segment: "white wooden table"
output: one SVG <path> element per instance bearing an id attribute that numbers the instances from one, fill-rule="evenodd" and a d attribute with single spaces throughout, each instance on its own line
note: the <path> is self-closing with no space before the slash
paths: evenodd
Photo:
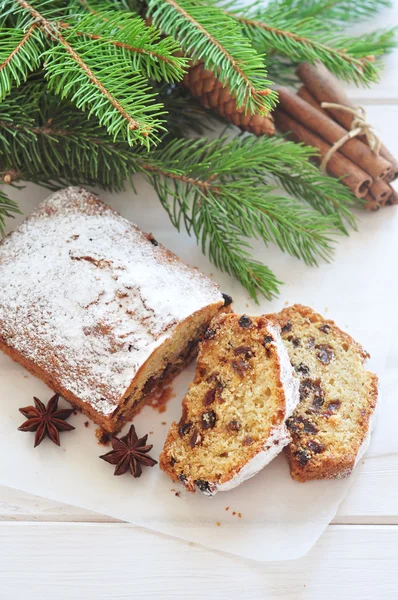
<path id="1" fill-rule="evenodd" d="M 398 454 L 368 459 L 359 467 L 355 482 L 332 523 L 319 541 L 307 556 L 297 561 L 267 564 L 248 561 L 164 536 L 73 507 L 59 504 L 0 486 L 0 600 L 130 600 L 134 598 L 162 599 L 189 598 L 312 600 L 398 600 Z M 389 58 L 380 84 L 371 90 L 351 90 L 353 96 L 365 104 L 371 121 L 375 124 L 388 144 L 394 142 L 396 154 L 398 149 L 396 140 L 398 109 L 398 51 Z M 373 22 L 373 26 L 390 26 L 398 23 L 398 0 L 394 8 Z"/>

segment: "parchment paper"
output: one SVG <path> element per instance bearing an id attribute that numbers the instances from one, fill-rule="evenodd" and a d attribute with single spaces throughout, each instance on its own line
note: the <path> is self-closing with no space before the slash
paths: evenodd
<path id="1" fill-rule="evenodd" d="M 83 426 L 87 419 L 81 414 L 70 419 L 77 431 L 63 434 L 61 449 L 47 440 L 33 450 L 33 435 L 16 431 L 24 419 L 17 409 L 31 403 L 34 394 L 46 402 L 52 393 L 46 386 L 4 355 L 0 354 L 0 473 L 0 484 L 96 511 L 168 534 L 256 560 L 287 560 L 302 556 L 310 549 L 332 518 L 353 479 L 300 484 L 291 480 L 284 456 L 280 456 L 257 476 L 231 492 L 221 493 L 210 499 L 197 494 L 186 496 L 183 488 L 175 485 L 157 468 L 146 469 L 139 480 L 128 476 L 114 477 L 112 467 L 97 458 L 108 450 L 98 444 L 94 435 L 95 425 Z M 115 195 L 101 194 L 102 198 L 177 253 L 185 260 L 217 279 L 225 292 L 234 296 L 236 311 L 256 314 L 278 310 L 287 304 L 298 302 L 310 305 L 345 328 L 371 352 L 372 359 L 368 366 L 379 374 L 383 374 L 393 333 L 398 295 L 396 272 L 396 260 L 398 245 L 398 211 L 393 208 L 374 214 L 361 214 L 360 232 L 341 239 L 333 263 L 311 268 L 271 247 L 256 246 L 254 255 L 275 270 L 278 277 L 285 282 L 280 298 L 270 302 L 262 300 L 258 307 L 236 281 L 218 272 L 201 254 L 194 241 L 184 234 L 177 235 L 150 188 L 138 179 L 138 197 L 131 192 Z M 166 413 L 160 414 L 148 406 L 134 421 L 139 434 L 150 432 L 150 441 L 154 444 L 153 457 L 158 456 L 171 421 L 179 418 L 181 400 L 194 371 L 192 366 L 177 379 L 174 398 L 170 400 Z M 29 194 L 21 192 L 23 207 L 27 212 L 46 195 L 46 191 L 30 186 Z"/>

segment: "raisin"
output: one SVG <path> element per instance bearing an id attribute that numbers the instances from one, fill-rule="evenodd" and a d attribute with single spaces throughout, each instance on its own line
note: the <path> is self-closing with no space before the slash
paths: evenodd
<path id="1" fill-rule="evenodd" d="M 240 359 L 236 361 L 231 361 L 232 366 L 235 372 L 236 371 L 240 377 L 243 377 L 246 371 L 248 371 L 251 367 L 249 363 L 242 359 Z"/>
<path id="2" fill-rule="evenodd" d="M 210 429 L 215 427 L 217 416 L 215 412 L 214 410 L 203 413 L 201 419 L 201 424 L 203 429 Z"/>
<path id="3" fill-rule="evenodd" d="M 273 337 L 268 335 L 269 336 L 265 336 L 263 343 L 264 346 L 268 346 L 270 343 L 274 342 L 274 338 Z"/>
<path id="4" fill-rule="evenodd" d="M 251 436 L 247 435 L 244 439 L 242 443 L 243 446 L 249 446 L 253 444 L 254 443 L 254 439 Z"/>
<path id="5" fill-rule="evenodd" d="M 128 351 L 131 352 L 134 347 L 132 344 L 129 344 L 128 347 Z"/>
<path id="6" fill-rule="evenodd" d="M 308 462 L 310 459 L 310 455 L 307 451 L 303 449 L 298 449 L 300 450 L 295 451 L 294 455 L 296 456 L 301 466 L 305 466 Z"/>
<path id="7" fill-rule="evenodd" d="M 222 390 L 225 386 L 225 385 L 220 378 L 220 377 L 219 373 L 215 372 L 217 373 L 212 373 L 206 380 L 206 382 L 210 383 L 212 382 L 216 382 L 216 386 L 217 390 Z"/>
<path id="8" fill-rule="evenodd" d="M 214 329 L 207 329 L 207 330 L 204 335 L 204 338 L 207 339 L 213 339 L 216 334 L 216 330 Z"/>
<path id="9" fill-rule="evenodd" d="M 214 388 L 212 389 L 207 391 L 204 398 L 203 403 L 206 406 L 210 405 L 213 401 L 214 402 L 217 389 L 218 388 Z"/>
<path id="10" fill-rule="evenodd" d="M 301 342 L 299 338 L 295 337 L 293 337 L 291 341 L 294 347 L 296 347 L 296 348 L 301 346 Z"/>
<path id="11" fill-rule="evenodd" d="M 307 341 L 307 345 L 308 349 L 313 349 L 315 346 L 315 338 L 311 337 L 309 337 Z"/>
<path id="12" fill-rule="evenodd" d="M 291 331 L 292 327 L 292 325 L 290 321 L 289 321 L 281 328 L 282 333 L 285 333 Z"/>
<path id="13" fill-rule="evenodd" d="M 314 398 L 312 404 L 314 411 L 317 411 L 323 406 L 324 402 L 324 396 L 322 395 L 316 395 L 315 393 Z"/>
<path id="14" fill-rule="evenodd" d="M 318 429 L 315 426 L 310 420 L 305 418 L 301 416 L 293 417 L 288 418 L 286 422 L 288 427 L 291 431 L 299 436 L 303 433 L 310 434 L 314 434 L 318 433 Z"/>
<path id="15" fill-rule="evenodd" d="M 221 457 L 228 457 L 228 452 L 224 452 L 219 455 Z"/>
<path id="16" fill-rule="evenodd" d="M 334 353 L 333 348 L 325 344 L 320 344 L 316 346 L 317 351 L 318 349 L 317 356 L 318 360 L 323 364 L 326 365 L 330 364 L 330 363 L 334 357 Z"/>
<path id="17" fill-rule="evenodd" d="M 331 329 L 330 325 L 328 325 L 326 323 L 319 327 L 319 330 L 326 334 L 328 334 L 329 333 Z"/>
<path id="18" fill-rule="evenodd" d="M 307 366 L 303 363 L 301 363 L 297 366 L 295 366 L 295 369 L 297 373 L 301 373 L 303 375 L 308 375 L 310 371 L 308 366 Z"/>
<path id="19" fill-rule="evenodd" d="M 323 415 L 322 416 L 328 417 L 332 415 L 337 412 L 341 405 L 341 401 L 337 399 L 332 401 L 328 404 L 328 405 L 325 412 L 321 414 Z"/>
<path id="20" fill-rule="evenodd" d="M 193 424 L 192 422 L 186 422 L 188 423 L 183 423 L 183 424 L 179 426 L 178 432 L 181 437 L 182 437 L 189 433 Z"/>
<path id="21" fill-rule="evenodd" d="M 302 401 L 307 398 L 308 398 L 310 394 L 313 394 L 312 403 L 313 410 L 317 411 L 323 405 L 324 401 L 324 392 L 322 388 L 319 380 L 314 380 L 307 378 L 300 382 L 299 392 L 300 396 L 300 401 Z"/>
<path id="22" fill-rule="evenodd" d="M 247 328 L 251 326 L 252 325 L 252 321 L 251 320 L 248 316 L 244 315 L 242 316 L 241 316 L 238 322 L 239 326 L 243 328 Z"/>
<path id="23" fill-rule="evenodd" d="M 171 457 L 170 462 L 170 466 L 172 466 L 173 467 L 176 463 L 177 462 L 175 458 L 173 457 Z"/>
<path id="24" fill-rule="evenodd" d="M 310 440 L 307 445 L 308 449 L 315 454 L 318 454 L 324 452 L 325 448 L 326 447 L 322 444 L 313 440 Z"/>
<path id="25" fill-rule="evenodd" d="M 202 438 L 200 432 L 196 429 L 195 429 L 189 441 L 189 444 L 191 448 L 195 448 L 193 447 L 200 445 L 202 441 Z"/>
<path id="26" fill-rule="evenodd" d="M 246 359 L 250 359 L 253 355 L 253 352 L 250 346 L 240 346 L 235 349 L 234 352 L 235 355 L 239 355 L 243 354 L 244 355 Z"/>
<path id="27" fill-rule="evenodd" d="M 232 297 L 226 294 L 222 293 L 222 294 L 224 301 L 224 307 L 229 306 L 233 301 Z"/>
<path id="28" fill-rule="evenodd" d="M 159 245 L 156 239 L 152 236 L 151 237 L 150 235 L 149 240 L 155 247 Z"/>
<path id="29" fill-rule="evenodd" d="M 237 420 L 233 420 L 229 422 L 227 426 L 229 430 L 234 431 L 238 431 L 241 429 L 241 425 Z"/>
<path id="30" fill-rule="evenodd" d="M 308 397 L 313 388 L 312 387 L 312 379 L 308 378 L 301 381 L 300 384 L 299 390 L 300 400 L 301 401 Z"/>
<path id="31" fill-rule="evenodd" d="M 183 483 L 185 484 L 187 480 L 187 476 L 183 473 L 182 473 L 178 475 L 178 479 Z"/>
<path id="32" fill-rule="evenodd" d="M 195 483 L 197 487 L 202 493 L 207 494 L 211 494 L 212 492 L 209 482 L 206 481 L 201 479 L 199 479 L 195 481 Z"/>

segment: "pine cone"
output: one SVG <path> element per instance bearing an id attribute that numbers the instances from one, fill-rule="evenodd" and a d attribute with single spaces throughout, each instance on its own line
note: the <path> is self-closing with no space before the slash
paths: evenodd
<path id="1" fill-rule="evenodd" d="M 199 62 L 190 67 L 183 80 L 183 84 L 190 92 L 192 96 L 198 99 L 205 107 L 209 108 L 235 125 L 244 131 L 248 131 L 257 135 L 274 135 L 275 129 L 273 120 L 270 115 L 264 116 L 257 114 L 245 114 L 245 107 L 237 108 L 235 100 L 232 95 L 229 87 L 222 84 L 211 71 L 205 70 L 202 62 Z"/>

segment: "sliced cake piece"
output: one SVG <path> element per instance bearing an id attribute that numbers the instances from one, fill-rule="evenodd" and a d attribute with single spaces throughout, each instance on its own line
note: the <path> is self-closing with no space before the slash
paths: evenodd
<path id="1" fill-rule="evenodd" d="M 372 417 L 375 409 L 378 393 L 378 380 L 376 375 L 364 369 L 364 362 L 370 356 L 356 341 L 337 327 L 333 321 L 326 320 L 310 308 L 298 304 L 283 310 L 277 315 L 281 326 L 282 338 L 288 350 L 292 365 L 300 379 L 300 402 L 293 415 L 288 419 L 287 424 L 293 440 L 287 449 L 292 477 L 299 481 L 318 479 L 340 478 L 350 475 L 356 463 L 366 449 L 370 434 Z"/>
<path id="2" fill-rule="evenodd" d="M 96 196 L 84 189 L 71 187 L 56 193 L 40 204 L 24 222 L 0 244 L 0 348 L 84 412 L 107 431 L 116 432 L 132 417 L 146 399 L 195 356 L 198 342 L 211 320 L 231 299 L 222 295 L 217 285 L 197 270 L 188 266 L 149 235 L 98 200 Z"/>
<path id="3" fill-rule="evenodd" d="M 286 350 L 281 340 L 279 325 L 261 317 L 252 317 L 226 314 L 213 319 L 200 345 L 196 374 L 183 403 L 183 411 L 180 423 L 172 423 L 160 460 L 160 466 L 173 480 L 182 482 L 189 491 L 199 490 L 207 495 L 231 489 L 254 475 L 274 458 L 290 440 L 285 424 L 286 418 L 290 416 L 298 402 L 298 379 L 294 376 Z"/>

